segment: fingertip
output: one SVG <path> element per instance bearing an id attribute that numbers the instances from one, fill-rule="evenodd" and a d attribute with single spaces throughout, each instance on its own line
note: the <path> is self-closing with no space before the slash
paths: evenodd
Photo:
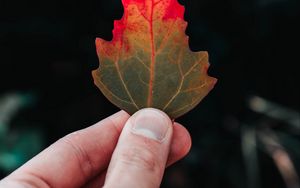
<path id="1" fill-rule="evenodd" d="M 117 112 L 114 114 L 108 117 L 108 118 L 117 123 L 117 122 L 122 121 L 123 123 L 125 118 L 126 122 L 130 116 L 126 111 L 122 110 L 118 112 Z"/>
<path id="2" fill-rule="evenodd" d="M 105 119 L 111 123 L 109 123 L 101 121 L 95 124 L 96 126 L 98 125 L 105 124 L 109 124 L 109 125 L 111 124 L 116 128 L 119 133 L 120 133 L 124 126 L 126 121 L 130 118 L 130 115 L 126 112 L 123 110 L 120 111 L 106 118 L 108 119 Z"/>
<path id="3" fill-rule="evenodd" d="M 182 147 L 182 154 L 185 156 L 190 151 L 192 144 L 192 140 L 191 136 L 189 132 L 184 126 L 180 124 L 175 122 L 175 129 L 178 128 L 177 132 L 179 133 L 179 136 L 181 136 L 183 142 Z"/>
<path id="4" fill-rule="evenodd" d="M 179 123 L 175 122 L 174 124 L 173 131 L 173 136 L 171 145 L 170 154 L 168 160 L 168 166 L 172 165 L 173 164 L 184 157 L 188 154 L 191 148 L 192 144 L 192 140 L 190 134 L 186 128 L 182 125 Z"/>

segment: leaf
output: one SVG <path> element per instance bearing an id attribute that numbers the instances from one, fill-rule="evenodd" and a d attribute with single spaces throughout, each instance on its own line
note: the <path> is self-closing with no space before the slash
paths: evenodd
<path id="1" fill-rule="evenodd" d="M 209 66 L 207 52 L 191 52 L 188 45 L 188 38 L 185 34 L 185 30 L 187 25 L 183 18 L 184 12 L 184 7 L 175 0 L 122 0 L 124 8 L 124 14 L 122 19 L 114 22 L 113 41 L 107 41 L 97 38 L 96 43 L 97 53 L 100 60 L 100 67 L 93 71 L 94 82 L 108 99 L 117 106 L 131 114 L 142 108 L 151 107 L 163 110 L 173 119 L 178 117 L 189 111 L 197 105 L 208 93 L 213 87 L 217 80 L 207 75 L 207 70 Z"/>

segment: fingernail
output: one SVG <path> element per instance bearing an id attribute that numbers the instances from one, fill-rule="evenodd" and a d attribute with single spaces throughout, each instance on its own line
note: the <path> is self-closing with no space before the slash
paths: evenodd
<path id="1" fill-rule="evenodd" d="M 139 135 L 158 141 L 162 142 L 166 136 L 166 134 L 171 124 L 171 121 L 167 115 L 163 112 L 155 109 L 147 108 L 148 109 L 143 109 L 134 114 L 132 130 L 133 133 Z"/>

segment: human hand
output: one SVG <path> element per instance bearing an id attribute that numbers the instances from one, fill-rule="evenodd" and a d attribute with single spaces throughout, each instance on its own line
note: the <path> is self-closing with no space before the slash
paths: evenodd
<path id="1" fill-rule="evenodd" d="M 160 111 L 155 109 L 144 109 L 139 111 L 130 117 L 126 112 L 121 111 L 101 121 L 90 127 L 70 134 L 57 141 L 0 182 L 0 188 L 64 188 L 87 187 L 109 187 L 152 188 L 159 187 L 166 167 L 179 160 L 187 154 L 191 145 L 191 140 L 188 131 L 181 125 L 177 123 L 173 124 L 167 115 Z"/>

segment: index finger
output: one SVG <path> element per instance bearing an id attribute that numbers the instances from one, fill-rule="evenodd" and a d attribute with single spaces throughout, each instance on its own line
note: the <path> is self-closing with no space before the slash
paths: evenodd
<path id="1" fill-rule="evenodd" d="M 35 180 L 36 187 L 42 187 L 46 186 L 53 187 L 78 187 L 83 185 L 87 181 L 106 169 L 109 163 L 111 156 L 116 145 L 121 131 L 125 123 L 130 116 L 125 111 L 121 111 L 105 119 L 90 127 L 70 134 L 61 139 L 56 142 L 11 174 L 9 178 L 18 181 L 32 181 L 32 178 L 36 178 L 37 182 Z M 27 182 L 28 184 L 32 184 L 32 182 Z"/>

